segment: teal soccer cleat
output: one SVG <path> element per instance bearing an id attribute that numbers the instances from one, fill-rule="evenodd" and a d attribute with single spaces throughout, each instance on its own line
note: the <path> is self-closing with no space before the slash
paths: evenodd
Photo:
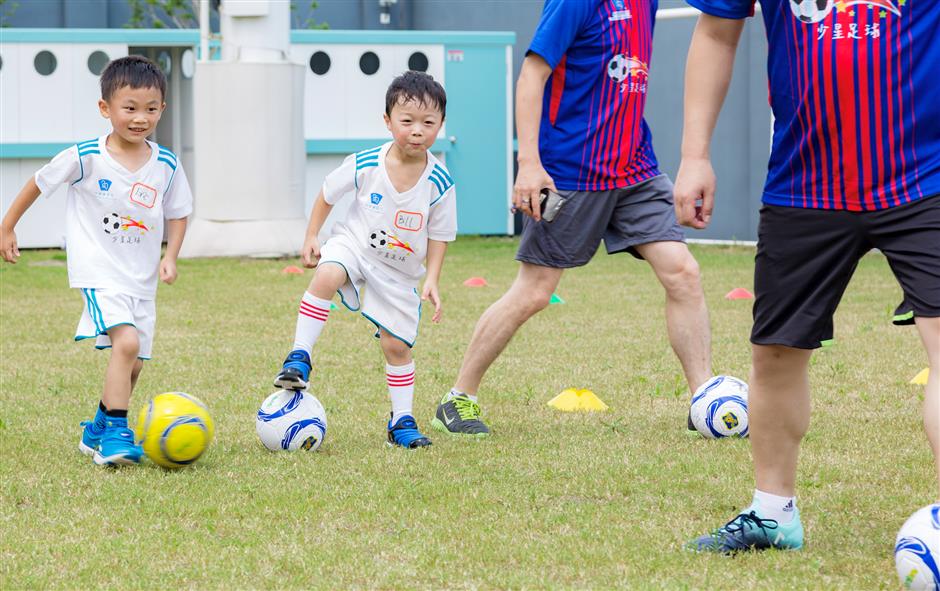
<path id="1" fill-rule="evenodd" d="M 78 448 L 82 453 L 89 456 L 93 456 L 100 443 L 104 430 L 99 430 L 93 421 L 84 421 L 80 423 L 83 428 L 82 435 Z"/>
<path id="2" fill-rule="evenodd" d="M 712 552 L 726 554 L 733 554 L 737 552 L 769 549 L 798 550 L 803 547 L 803 530 L 798 511 L 794 507 L 794 516 L 790 523 L 782 524 L 775 520 L 761 518 L 758 514 L 758 508 L 753 505 L 723 526 L 708 534 L 699 537 L 688 544 L 689 549 L 701 552 Z"/>

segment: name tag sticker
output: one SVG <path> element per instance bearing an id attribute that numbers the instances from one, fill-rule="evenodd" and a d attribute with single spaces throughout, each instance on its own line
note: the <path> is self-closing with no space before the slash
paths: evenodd
<path id="1" fill-rule="evenodd" d="M 398 210 L 395 215 L 395 227 L 402 230 L 417 232 L 423 227 L 423 215 L 419 212 L 411 212 L 403 210 Z"/>
<path id="2" fill-rule="evenodd" d="M 157 196 L 157 190 L 141 183 L 136 183 L 131 187 L 130 198 L 131 201 L 145 207 L 150 208 L 154 206 Z"/>

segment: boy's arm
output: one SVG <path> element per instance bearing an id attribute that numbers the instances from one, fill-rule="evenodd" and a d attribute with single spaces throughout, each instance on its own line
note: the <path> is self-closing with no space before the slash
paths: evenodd
<path id="1" fill-rule="evenodd" d="M 176 279 L 178 275 L 176 265 L 177 258 L 180 250 L 187 226 L 187 218 L 180 218 L 167 220 L 167 248 L 159 268 L 160 277 L 166 284 L 172 284 Z"/>
<path id="2" fill-rule="evenodd" d="M 539 134 L 545 85 L 552 71 L 550 65 L 539 55 L 531 53 L 524 60 L 517 83 L 516 103 L 515 108 L 518 143 L 518 172 L 513 190 L 513 206 L 536 220 L 540 220 L 540 209 L 530 205 L 539 203 L 539 194 L 544 187 L 556 190 L 553 180 L 543 168 L 539 152 Z"/>
<path id="3" fill-rule="evenodd" d="M 310 217 L 303 245 L 300 253 L 304 266 L 308 268 L 315 268 L 320 257 L 320 245 L 318 237 L 319 232 L 332 209 L 333 205 L 328 203 L 325 199 L 322 188 L 315 201 Z"/>
<path id="4" fill-rule="evenodd" d="M 744 20 L 728 19 L 702 14 L 695 28 L 688 55 L 685 80 L 684 121 L 681 164 L 676 179 L 674 194 L 678 223 L 698 229 L 704 229 L 709 224 L 713 210 L 716 181 L 710 160 L 709 144 L 731 80 L 736 49 L 744 23 Z"/>
<path id="5" fill-rule="evenodd" d="M 40 195 L 41 191 L 32 175 L 25 184 L 10 206 L 0 225 L 0 255 L 5 261 L 16 264 L 16 259 L 21 255 L 18 248 L 14 229 L 19 220 Z"/>
<path id="6" fill-rule="evenodd" d="M 444 258 L 447 247 L 447 242 L 429 239 L 426 261 L 426 266 L 427 272 L 422 291 L 421 299 L 424 301 L 430 300 L 435 307 L 435 311 L 432 317 L 432 321 L 436 323 L 440 322 L 442 314 L 442 308 L 438 285 Z"/>

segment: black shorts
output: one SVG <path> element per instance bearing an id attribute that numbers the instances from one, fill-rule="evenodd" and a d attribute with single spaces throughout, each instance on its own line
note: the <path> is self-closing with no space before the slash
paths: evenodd
<path id="1" fill-rule="evenodd" d="M 833 337 L 833 315 L 861 257 L 871 249 L 878 248 L 886 257 L 890 267 L 903 290 L 905 302 L 918 317 L 940 317 L 940 195 L 901 206 L 871 212 L 807 209 L 793 207 L 765 206 L 761 208 L 755 269 L 755 286 L 754 323 L 751 336 L 752 344 L 780 345 L 812 350 Z"/>

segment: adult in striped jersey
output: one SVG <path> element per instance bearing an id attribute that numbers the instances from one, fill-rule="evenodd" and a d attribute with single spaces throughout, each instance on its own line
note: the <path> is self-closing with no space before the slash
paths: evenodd
<path id="1" fill-rule="evenodd" d="M 768 548 L 798 549 L 804 537 L 794 496 L 799 446 L 810 419 L 810 393 L 807 368 L 813 350 L 832 337 L 834 312 L 861 256 L 874 247 L 883 251 L 911 309 L 929 359 L 930 372 L 924 407 L 924 423 L 940 476 L 940 114 L 940 48 L 935 39 L 940 13 L 931 0 L 760 0 L 769 40 L 770 101 L 776 120 L 761 213 L 756 261 L 752 375 L 750 385 L 750 434 L 757 485 L 752 504 L 723 527 L 692 542 L 700 550 L 723 552 Z M 676 204 L 679 221 L 700 229 L 709 223 L 713 208 L 716 181 L 709 160 L 709 142 L 731 75 L 735 51 L 745 18 L 753 14 L 755 0 L 687 0 L 703 12 L 693 38 L 687 65 L 683 157 L 676 185 Z"/>
<path id="2" fill-rule="evenodd" d="M 145 139 L 154 133 L 165 107 L 166 77 L 155 63 L 137 55 L 111 61 L 102 73 L 99 111 L 113 126 L 111 133 L 64 149 L 29 179 L 6 213 L 0 231 L 0 255 L 13 264 L 19 255 L 14 229 L 19 219 L 41 194 L 49 194 L 61 187 L 67 187 L 65 223 L 69 285 L 82 291 L 84 310 L 74 340 L 94 339 L 97 349 L 112 349 L 96 416 L 85 425 L 78 448 L 97 464 L 137 464 L 142 454 L 127 423 L 128 406 L 144 360 L 150 359 L 156 319 L 155 296 L 159 279 L 170 285 L 177 277 L 176 261 L 186 229 L 186 219 L 192 210 L 192 195 L 182 166 L 171 151 Z M 166 254 L 160 259 L 164 229 L 167 236 Z"/>
<path id="3" fill-rule="evenodd" d="M 644 113 L 657 0 L 547 0 L 517 83 L 516 116 L 519 143 L 518 172 L 513 193 L 513 204 L 526 215 L 517 257 L 522 266 L 510 290 L 483 314 L 478 322 L 453 389 L 441 400 L 433 426 L 459 435 L 484 436 L 490 431 L 481 421 L 476 395 L 484 374 L 523 323 L 547 306 L 565 268 L 587 265 L 603 239 L 608 254 L 627 252 L 649 263 L 666 291 L 666 316 L 669 339 L 686 375 L 690 393 L 710 377 L 710 341 L 708 317 L 697 264 L 684 243 L 684 235 L 674 216 L 671 181 L 659 171 Z M 545 187 L 559 191 L 567 201 L 551 224 L 540 220 L 539 193 Z"/>

